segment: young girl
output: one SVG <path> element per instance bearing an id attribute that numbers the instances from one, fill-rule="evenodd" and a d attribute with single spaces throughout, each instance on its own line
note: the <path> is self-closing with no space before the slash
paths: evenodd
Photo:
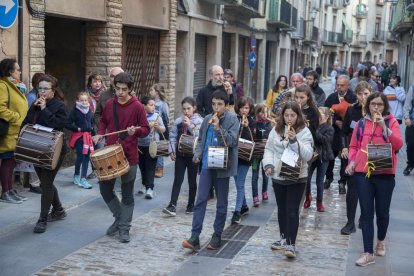
<path id="1" fill-rule="evenodd" d="M 317 168 L 316 184 L 317 188 L 317 212 L 324 212 L 325 210 L 323 203 L 324 178 L 330 160 L 334 159 L 334 157 L 332 149 L 331 144 L 333 140 L 334 130 L 332 126 L 332 119 L 330 110 L 326 107 L 320 107 L 319 110 L 320 115 L 319 120 L 319 125 L 315 133 L 315 147 L 319 155 L 317 159 L 310 164 L 309 175 L 308 175 L 306 192 L 307 198 L 304 204 L 304 208 L 310 208 L 311 190 L 311 183 L 313 172 Z"/>
<path id="2" fill-rule="evenodd" d="M 101 95 L 106 88 L 104 85 L 102 76 L 98 74 L 92 74 L 88 77 L 87 86 L 87 90 L 89 94 L 90 98 L 89 99 L 90 106 L 92 113 L 95 113 L 96 107 Z"/>
<path id="3" fill-rule="evenodd" d="M 159 134 L 164 133 L 165 131 L 165 127 L 162 120 L 160 115 L 155 112 L 155 99 L 151 97 L 146 96 L 140 101 L 144 106 L 147 115 L 147 119 L 149 124 L 151 128 L 150 134 L 146 137 L 138 140 L 138 147 L 140 152 L 139 157 L 139 167 L 141 172 L 143 189 L 138 192 L 140 194 L 145 194 L 145 199 L 152 199 L 155 195 L 154 190 L 154 184 L 155 170 L 157 159 L 150 156 L 149 151 L 149 146 L 155 134 L 155 140 L 158 141 L 159 139 Z"/>
<path id="4" fill-rule="evenodd" d="M 239 157 L 238 162 L 237 174 L 234 178 L 236 186 L 237 191 L 236 202 L 235 210 L 232 217 L 231 222 L 237 224 L 241 222 L 241 216 L 248 214 L 249 209 L 246 202 L 245 195 L 245 180 L 248 172 L 251 165 L 251 161 L 245 161 Z M 254 131 L 255 126 L 255 122 L 252 117 L 254 110 L 254 104 L 253 100 L 249 97 L 242 97 L 236 101 L 235 110 L 240 124 L 239 137 L 251 141 L 254 139 L 251 135 Z M 239 152 L 240 154 L 240 147 Z"/>
<path id="5" fill-rule="evenodd" d="M 271 115 L 274 116 L 274 114 L 272 115 L 271 112 L 272 109 L 275 101 L 277 97 L 281 94 L 281 92 L 288 89 L 288 80 L 286 76 L 284 75 L 279 75 L 273 88 L 270 88 L 267 95 L 265 105 L 266 103 L 266 106 L 270 112 L 268 115 L 271 116 Z"/>
<path id="6" fill-rule="evenodd" d="M 168 127 L 169 121 L 168 115 L 169 117 L 169 107 L 167 103 L 167 99 L 165 93 L 164 87 L 162 85 L 158 84 L 154 84 L 150 89 L 149 93 L 150 97 L 154 98 L 155 100 L 155 111 L 161 116 L 163 123 L 165 127 L 164 137 L 168 140 L 169 138 L 169 131 Z M 159 177 L 158 178 L 163 176 L 163 157 L 158 157 L 156 166 L 155 177 Z M 163 137 L 161 137 L 162 141 Z"/>
<path id="7" fill-rule="evenodd" d="M 271 130 L 265 149 L 263 161 L 263 166 L 267 175 L 272 177 L 274 191 L 278 208 L 278 218 L 280 234 L 281 239 L 272 244 L 271 248 L 277 250 L 285 249 L 284 255 L 290 258 L 296 257 L 295 246 L 299 223 L 299 208 L 306 184 L 308 172 L 308 161 L 312 158 L 313 152 L 313 139 L 310 131 L 306 126 L 302 113 L 298 104 L 294 102 L 288 102 L 282 108 L 281 113 L 278 118 L 276 127 Z M 281 159 L 284 151 L 289 149 L 300 156 L 300 169 L 298 179 L 294 180 L 287 179 L 280 175 L 282 163 Z"/>
<path id="8" fill-rule="evenodd" d="M 197 188 L 197 183 L 196 179 L 198 166 L 192 162 L 193 153 L 181 152 L 178 147 L 178 143 L 181 137 L 181 135 L 186 134 L 196 137 L 198 137 L 199 130 L 203 119 L 198 113 L 195 113 L 196 107 L 196 101 L 191 97 L 186 97 L 181 102 L 183 113 L 183 115 L 176 119 L 170 134 L 170 140 L 172 151 L 170 148 L 170 155 L 172 160 L 175 161 L 175 175 L 171 195 L 171 199 L 169 205 L 163 209 L 164 213 L 172 216 L 176 216 L 176 210 L 177 202 L 186 169 L 188 170 L 189 197 L 186 210 L 186 214 L 192 214 Z"/>
<path id="9" fill-rule="evenodd" d="M 91 189 L 92 185 L 86 180 L 86 176 L 90 159 L 90 155 L 94 150 L 92 139 L 93 125 L 93 114 L 90 107 L 89 100 L 89 96 L 87 92 L 80 92 L 77 97 L 77 101 L 68 118 L 65 127 L 73 132 L 70 138 L 69 143 L 70 147 L 76 150 L 75 172 L 73 182 L 77 185 L 86 189 Z"/>
<path id="10" fill-rule="evenodd" d="M 263 156 L 259 157 L 252 157 L 252 185 L 253 207 L 259 207 L 258 187 L 259 171 L 262 171 L 262 176 L 263 180 L 262 185 L 262 199 L 264 202 L 268 200 L 268 195 L 267 191 L 268 185 L 268 177 L 265 173 L 264 169 L 262 168 L 261 163 Z M 256 123 L 255 134 L 255 140 L 264 140 L 268 139 L 269 134 L 273 126 L 271 122 L 266 119 L 266 107 L 262 104 L 257 104 L 255 108 Z M 257 147 L 257 141 L 256 144 Z"/>

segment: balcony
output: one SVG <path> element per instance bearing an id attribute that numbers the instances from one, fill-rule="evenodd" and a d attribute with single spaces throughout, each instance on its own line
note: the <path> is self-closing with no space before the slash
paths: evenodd
<path id="1" fill-rule="evenodd" d="M 391 25 L 390 30 L 394 33 L 403 33 L 408 31 L 411 30 L 412 26 L 414 22 L 413 16 L 414 12 L 407 9 L 413 4 L 414 1 L 400 1 L 397 3 L 398 4 L 393 6 L 393 16 L 391 21 L 390 24 Z"/>
<path id="2" fill-rule="evenodd" d="M 379 32 L 375 33 L 370 42 L 372 43 L 381 44 L 385 44 L 386 38 L 386 33 L 389 33 L 385 31 L 377 31 Z"/>
<path id="3" fill-rule="evenodd" d="M 312 20 L 309 20 L 305 21 L 305 28 L 304 39 L 303 43 L 308 44 L 314 44 L 318 43 L 319 35 L 319 30 L 315 25 L 314 27 L 314 23 Z"/>
<path id="4" fill-rule="evenodd" d="M 339 46 L 344 42 L 343 35 L 342 33 L 333 32 L 329 31 L 324 31 L 322 40 L 322 44 L 328 46 Z"/>
<path id="5" fill-rule="evenodd" d="M 377 0 L 376 3 L 376 5 L 380 6 L 384 6 L 384 0 Z"/>
<path id="6" fill-rule="evenodd" d="M 269 7 L 269 16 L 267 21 L 267 25 L 273 27 L 289 31 L 295 31 L 297 24 L 297 9 L 292 7 L 290 3 L 285 0 L 270 0 Z M 293 18 L 295 15 L 295 21 Z"/>
<path id="7" fill-rule="evenodd" d="M 204 2 L 208 2 L 212 4 L 221 5 L 232 5 L 237 4 L 238 1 L 236 0 L 203 0 Z"/>
<path id="8" fill-rule="evenodd" d="M 226 1 L 234 3 L 225 5 L 225 12 L 229 12 L 237 16 L 237 18 L 264 18 L 265 16 L 265 0 L 235 0 L 231 1 Z"/>
<path id="9" fill-rule="evenodd" d="M 366 47 L 368 43 L 367 44 L 367 39 L 366 35 L 359 35 L 355 34 L 352 42 L 351 47 L 364 48 Z"/>
<path id="10" fill-rule="evenodd" d="M 347 29 L 342 33 L 343 37 L 343 43 L 350 44 L 352 43 L 353 37 L 353 31 L 349 29 Z"/>
<path id="11" fill-rule="evenodd" d="M 344 8 L 345 2 L 344 4 L 344 0 L 326 0 L 325 4 L 325 8 L 330 7 L 331 5 L 332 9 L 336 10 Z"/>
<path id="12" fill-rule="evenodd" d="M 390 32 L 391 31 L 387 31 L 386 34 L 386 38 L 388 43 L 397 43 L 398 41 L 394 33 Z"/>
<path id="13" fill-rule="evenodd" d="M 292 32 L 291 35 L 292 39 L 303 40 L 305 36 L 305 20 L 302 18 L 300 18 L 297 23 L 297 26 L 296 31 Z"/>
<path id="14" fill-rule="evenodd" d="M 355 17 L 358 19 L 364 19 L 366 18 L 368 13 L 368 9 L 366 5 L 364 4 L 359 4 L 355 7 L 357 8 L 356 10 Z"/>

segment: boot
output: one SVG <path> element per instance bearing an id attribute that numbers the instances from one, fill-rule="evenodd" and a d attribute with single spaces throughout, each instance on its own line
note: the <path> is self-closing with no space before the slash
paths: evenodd
<path id="1" fill-rule="evenodd" d="M 320 212 L 325 212 L 325 208 L 324 207 L 321 199 L 317 199 L 317 211 Z"/>
<path id="2" fill-rule="evenodd" d="M 119 201 L 117 197 L 116 197 L 110 201 L 107 205 L 111 212 L 112 212 L 113 216 L 115 219 L 111 226 L 110 225 L 105 234 L 110 236 L 116 234 L 116 232 L 118 232 L 119 219 L 121 212 L 120 202 Z"/>
<path id="3" fill-rule="evenodd" d="M 161 168 L 156 168 L 155 175 L 156 178 L 160 178 L 163 177 L 163 167 L 159 167 Z"/>
<path id="4" fill-rule="evenodd" d="M 306 209 L 310 207 L 312 199 L 312 195 L 313 194 L 310 193 L 306 194 L 306 199 L 304 203 L 304 208 Z"/>
<path id="5" fill-rule="evenodd" d="M 127 205 L 120 203 L 121 214 L 120 214 L 118 227 L 119 229 L 119 238 L 120 242 L 125 243 L 129 242 L 130 241 L 129 232 L 131 225 L 132 218 L 134 207 L 134 203 Z"/>

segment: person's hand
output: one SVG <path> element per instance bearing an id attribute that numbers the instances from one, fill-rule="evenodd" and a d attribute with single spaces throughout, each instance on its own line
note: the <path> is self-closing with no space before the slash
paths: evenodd
<path id="1" fill-rule="evenodd" d="M 354 174 L 355 170 L 355 161 L 354 163 L 353 161 L 349 163 L 345 170 L 346 173 L 350 176 Z"/>
<path id="2" fill-rule="evenodd" d="M 176 161 L 176 157 L 175 153 L 172 152 L 170 155 L 170 157 L 172 161 Z"/>
<path id="3" fill-rule="evenodd" d="M 191 120 L 186 116 L 184 116 L 183 123 L 188 126 L 190 126 L 191 122 Z"/>
<path id="4" fill-rule="evenodd" d="M 412 122 L 410 118 L 406 118 L 404 121 L 405 125 L 407 126 L 411 126 L 412 124 Z"/>
<path id="5" fill-rule="evenodd" d="M 129 135 L 131 136 L 135 134 L 136 129 L 141 128 L 138 126 L 139 127 L 133 126 L 129 127 L 127 129 Z"/>
<path id="6" fill-rule="evenodd" d="M 247 117 L 245 117 L 247 118 L 242 121 L 242 126 L 244 127 L 248 127 L 249 123 Z"/>
<path id="7" fill-rule="evenodd" d="M 46 101 L 44 97 L 40 97 L 36 100 L 35 105 L 39 106 L 42 111 L 46 106 Z"/>
<path id="8" fill-rule="evenodd" d="M 335 125 L 339 127 L 341 130 L 342 128 L 343 122 L 339 120 L 336 120 L 335 123 Z"/>
<path id="9" fill-rule="evenodd" d="M 291 140 L 295 140 L 296 138 L 296 133 L 294 128 L 292 127 L 290 127 L 290 129 L 287 133 L 287 135 L 290 141 Z"/>
<path id="10" fill-rule="evenodd" d="M 272 176 L 273 174 L 273 169 L 272 168 L 268 168 L 265 170 L 265 174 L 268 176 Z"/>
<path id="11" fill-rule="evenodd" d="M 212 123 L 211 123 L 214 127 L 215 130 L 219 130 L 219 120 L 218 116 L 213 116 L 212 119 Z"/>
<path id="12" fill-rule="evenodd" d="M 200 163 L 200 159 L 198 156 L 194 161 L 195 165 L 196 164 Z"/>
<path id="13" fill-rule="evenodd" d="M 92 137 L 92 139 L 95 145 L 96 144 L 97 144 L 102 140 L 103 136 L 101 135 L 96 135 Z"/>
<path id="14" fill-rule="evenodd" d="M 223 84 L 223 86 L 227 93 L 230 95 L 233 93 L 231 84 L 230 83 L 230 82 L 225 81 Z"/>
<path id="15" fill-rule="evenodd" d="M 382 128 L 385 128 L 386 126 L 385 121 L 382 115 L 383 114 L 377 113 L 375 116 L 375 123 L 379 124 Z"/>
<path id="16" fill-rule="evenodd" d="M 349 154 L 348 149 L 349 148 L 343 148 L 341 153 L 341 157 L 344 159 L 348 159 Z"/>

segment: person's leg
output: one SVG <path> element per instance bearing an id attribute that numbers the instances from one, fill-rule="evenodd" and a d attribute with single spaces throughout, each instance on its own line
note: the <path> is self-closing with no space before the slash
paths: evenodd
<path id="1" fill-rule="evenodd" d="M 214 223 L 214 233 L 219 236 L 221 237 L 225 224 L 226 220 L 228 203 L 229 183 L 229 177 L 225 178 L 215 178 L 214 181 L 213 185 L 215 186 L 217 196 L 216 211 L 216 215 Z"/>
<path id="2" fill-rule="evenodd" d="M 82 152 L 83 148 L 83 143 L 82 139 L 78 139 L 75 144 L 76 155 L 75 166 L 75 171 L 74 175 L 76 176 L 80 176 L 80 171 L 83 160 L 83 156 Z M 84 175 L 83 177 L 85 177 Z"/>
<path id="3" fill-rule="evenodd" d="M 89 153 L 85 155 L 83 155 L 82 167 L 81 174 L 81 178 L 86 178 L 87 176 L 88 167 L 90 159 L 90 153 Z"/>
<path id="4" fill-rule="evenodd" d="M 269 177 L 267 176 L 265 171 L 261 165 L 260 168 L 262 172 L 262 194 L 267 193 L 268 189 L 268 187 Z"/>
<path id="5" fill-rule="evenodd" d="M 297 184 L 287 185 L 286 190 L 286 234 L 285 232 L 286 243 L 289 245 L 295 245 L 298 230 L 299 222 L 299 212 L 300 204 L 303 193 L 305 189 L 306 183 L 299 183 Z"/>
<path id="6" fill-rule="evenodd" d="M 322 161 L 324 162 L 319 162 L 317 165 L 316 185 L 317 187 L 317 200 L 323 201 L 323 192 L 324 188 L 323 183 L 327 168 L 329 164 L 329 161 Z"/>
<path id="7" fill-rule="evenodd" d="M 8 159 L 3 159 L 1 160 L 0 169 L 0 178 L 2 189 L 2 193 L 6 193 L 12 189 L 13 175 L 13 171 L 16 165 L 14 158 L 6 158 Z"/>
<path id="8" fill-rule="evenodd" d="M 273 181 L 273 187 L 274 189 L 277 206 L 278 212 L 278 219 L 280 235 L 281 238 L 285 238 L 287 218 L 285 217 L 287 216 L 286 209 L 287 204 L 286 200 L 287 190 L 286 185 L 280 185 Z"/>
<path id="9" fill-rule="evenodd" d="M 406 127 L 405 133 L 405 137 L 407 148 L 407 167 L 405 171 L 404 169 L 404 174 L 407 175 L 411 172 L 414 167 L 414 126 L 408 126 L 410 127 Z"/>
<path id="10" fill-rule="evenodd" d="M 252 196 L 253 198 L 258 197 L 258 188 L 259 170 L 261 169 L 260 166 L 254 167 L 252 165 Z"/>
<path id="11" fill-rule="evenodd" d="M 314 161 L 316 162 L 312 162 L 308 169 L 308 176 L 306 186 L 306 194 L 310 194 L 311 192 L 311 182 L 314 170 L 317 168 L 320 161 Z"/>
<path id="12" fill-rule="evenodd" d="M 131 166 L 129 172 L 121 176 L 121 188 L 122 198 L 120 206 L 121 212 L 119 219 L 119 226 L 118 224 L 119 232 L 119 238 L 121 242 L 129 242 L 130 238 L 129 237 L 129 232 L 131 225 L 134 207 L 134 202 L 133 191 L 135 179 L 136 178 L 137 166 Z"/>
<path id="13" fill-rule="evenodd" d="M 146 163 L 145 160 L 146 160 L 146 156 L 148 149 L 148 147 L 139 147 L 139 152 L 140 150 L 139 157 L 139 168 L 141 173 L 141 177 L 142 185 L 148 188 L 147 183 Z"/>
<path id="14" fill-rule="evenodd" d="M 216 174 L 214 170 L 203 169 L 200 174 L 198 190 L 196 201 L 193 212 L 192 233 L 198 236 L 201 233 L 204 219 L 206 210 L 207 201 L 209 197 L 209 192 L 213 183 Z"/>
<path id="15" fill-rule="evenodd" d="M 192 162 L 192 157 L 190 157 L 186 159 L 187 169 L 189 187 L 189 191 L 188 206 L 194 206 L 195 199 L 197 191 L 197 176 L 198 166 Z"/>
<path id="16" fill-rule="evenodd" d="M 185 173 L 186 167 L 185 157 L 179 156 L 177 156 L 175 163 L 175 167 L 174 172 L 175 172 L 173 185 L 171 195 L 170 204 L 177 206 L 177 202 L 180 192 L 181 186 L 183 182 Z"/>
<path id="17" fill-rule="evenodd" d="M 154 189 L 155 168 L 156 166 L 157 158 L 152 158 L 149 153 L 149 150 L 147 150 L 145 154 L 145 159 L 146 175 L 146 179 L 147 183 L 146 184 L 148 189 Z"/>
<path id="18" fill-rule="evenodd" d="M 383 175 L 381 176 L 375 177 L 375 183 L 374 181 L 375 189 L 375 205 L 377 221 L 377 236 L 378 240 L 383 241 L 386 236 L 389 223 L 389 213 L 392 196 L 395 185 L 395 177 L 391 175 Z"/>
<path id="19" fill-rule="evenodd" d="M 346 201 L 347 217 L 348 223 L 355 224 L 355 219 L 356 211 L 358 203 L 358 194 L 356 184 L 354 179 L 352 175 L 351 177 L 348 177 L 348 179 L 347 183 L 348 189 L 346 197 Z"/>
<path id="20" fill-rule="evenodd" d="M 335 159 L 331 160 L 330 159 L 326 173 L 326 178 L 327 180 L 331 180 L 331 183 L 334 177 L 333 171 L 334 169 L 335 163 Z M 334 152 L 334 153 L 335 158 L 338 154 L 338 152 Z"/>
<path id="21" fill-rule="evenodd" d="M 240 211 L 245 200 L 245 180 L 250 166 L 238 163 L 238 167 L 237 172 L 237 176 L 235 176 L 235 181 L 237 192 L 235 210 L 236 212 L 240 212 Z M 217 189 L 216 185 L 215 188 Z"/>

